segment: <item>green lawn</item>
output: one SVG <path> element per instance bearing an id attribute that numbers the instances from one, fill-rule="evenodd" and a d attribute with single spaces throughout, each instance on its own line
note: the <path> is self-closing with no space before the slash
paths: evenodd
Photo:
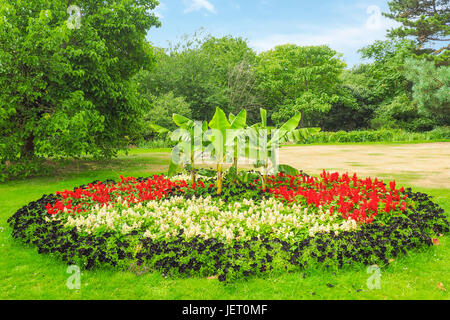
<path id="1" fill-rule="evenodd" d="M 48 255 L 39 255 L 35 248 L 26 246 L 10 237 L 11 230 L 5 221 L 22 206 L 47 194 L 60 190 L 77 186 L 97 179 L 118 178 L 120 174 L 138 176 L 147 176 L 163 169 L 169 155 L 160 150 L 153 152 L 146 150 L 133 150 L 128 157 L 123 155 L 118 159 L 106 162 L 73 162 L 67 169 L 57 171 L 51 176 L 4 183 L 0 185 L 0 299 L 295 299 L 450 299 L 450 239 L 448 235 L 439 239 L 440 245 L 424 250 L 412 252 L 381 269 L 381 289 L 369 290 L 366 284 L 369 277 L 364 266 L 358 265 L 337 271 L 317 270 L 287 274 L 272 274 L 264 278 L 255 278 L 247 281 L 225 285 L 218 281 L 199 278 L 181 279 L 167 279 L 157 273 L 147 274 L 139 276 L 131 272 L 108 270 L 82 271 L 81 290 L 69 290 L 65 284 L 69 276 L 66 265 Z M 450 211 L 450 189 L 428 189 L 412 186 L 416 190 L 433 195 L 436 202 L 446 210 L 447 216 Z M 406 186 L 410 186 L 407 177 L 399 177 L 398 182 Z M 447 291 L 438 288 L 438 283 L 442 283 Z M 327 284 L 335 285 L 331 289 Z"/>

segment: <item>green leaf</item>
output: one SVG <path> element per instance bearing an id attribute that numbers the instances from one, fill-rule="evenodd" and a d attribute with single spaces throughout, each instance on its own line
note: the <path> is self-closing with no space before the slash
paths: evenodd
<path id="1" fill-rule="evenodd" d="M 285 131 L 288 132 L 293 130 L 297 128 L 301 119 L 301 113 L 298 113 L 295 115 L 285 123 L 281 126 L 279 130 L 283 132 Z"/>
<path id="2" fill-rule="evenodd" d="M 242 109 L 240 113 L 235 117 L 234 118 L 231 123 L 231 129 L 244 129 L 246 125 L 247 113 L 248 112 L 244 109 Z"/>
<path id="3" fill-rule="evenodd" d="M 278 168 L 278 172 L 285 173 L 285 174 L 295 176 L 299 174 L 299 171 L 295 168 L 291 166 L 287 165 L 279 165 Z"/>
<path id="4" fill-rule="evenodd" d="M 153 131 L 157 133 L 162 134 L 170 132 L 171 131 L 163 127 L 156 124 L 154 124 L 150 123 L 149 126 Z"/>
<path id="5" fill-rule="evenodd" d="M 178 168 L 178 164 L 177 164 L 172 161 L 170 161 L 168 172 L 168 176 L 170 177 L 174 176 L 177 172 Z"/>
<path id="6" fill-rule="evenodd" d="M 203 121 L 202 126 L 202 131 L 205 132 L 208 130 L 208 125 L 207 121 Z"/>
<path id="7" fill-rule="evenodd" d="M 209 123 L 209 128 L 219 130 L 223 132 L 230 128 L 230 123 L 227 118 L 223 110 L 219 108 L 216 108 L 216 111 L 214 115 L 212 120 Z"/>
<path id="8" fill-rule="evenodd" d="M 215 177 L 217 173 L 215 170 L 208 169 L 202 168 L 203 169 L 199 169 L 198 172 L 199 175 L 207 177 Z"/>
<path id="9" fill-rule="evenodd" d="M 267 111 L 265 109 L 261 108 L 260 107 L 261 122 L 263 127 L 266 127 L 267 125 Z"/>
<path id="10" fill-rule="evenodd" d="M 187 129 L 192 125 L 193 121 L 181 115 L 177 114 L 173 114 L 173 120 L 175 124 L 181 128 L 186 129 Z"/>

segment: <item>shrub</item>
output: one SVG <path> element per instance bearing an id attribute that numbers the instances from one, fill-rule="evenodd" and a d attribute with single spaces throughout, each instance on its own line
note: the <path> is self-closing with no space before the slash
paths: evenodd
<path id="1" fill-rule="evenodd" d="M 450 139 L 450 131 L 449 127 L 440 127 L 428 132 L 410 132 L 399 129 L 384 129 L 376 130 L 352 131 L 348 132 L 344 131 L 332 132 L 321 132 L 306 139 L 306 144 L 315 143 L 353 143 L 376 142 L 399 142 L 422 141 L 447 140 Z"/>

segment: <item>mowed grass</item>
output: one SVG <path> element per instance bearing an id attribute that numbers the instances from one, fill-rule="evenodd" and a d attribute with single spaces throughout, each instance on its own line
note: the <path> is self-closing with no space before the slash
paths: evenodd
<path id="1" fill-rule="evenodd" d="M 52 176 L 9 182 L 0 185 L 0 299 L 201 299 L 289 299 L 293 300 L 314 299 L 449 299 L 450 283 L 450 239 L 448 235 L 439 239 L 440 245 L 411 252 L 406 256 L 397 259 L 388 266 L 381 266 L 380 289 L 370 290 L 366 283 L 372 274 L 368 274 L 366 266 L 356 265 L 339 270 L 316 269 L 282 274 L 269 274 L 263 278 L 253 278 L 225 285 L 216 280 L 211 280 L 200 278 L 165 278 L 159 273 L 150 273 L 139 276 L 130 271 L 104 270 L 82 271 L 80 290 L 69 290 L 66 283 L 71 274 L 67 274 L 67 265 L 49 255 L 40 255 L 34 247 L 25 245 L 11 237 L 11 230 L 5 221 L 22 206 L 39 198 L 44 194 L 53 193 L 58 190 L 71 189 L 76 186 L 96 180 L 111 178 L 118 179 L 121 174 L 125 176 L 147 176 L 162 171 L 167 162 L 169 155 L 160 150 L 153 152 L 149 150 L 133 150 L 128 156 L 122 155 L 116 160 L 104 162 L 81 161 L 72 163 L 63 171 L 56 172 Z M 437 203 L 446 210 L 447 216 L 450 211 L 450 189 L 428 189 L 410 185 L 408 176 L 397 176 L 398 183 L 432 195 Z M 447 291 L 438 288 L 440 282 Z"/>

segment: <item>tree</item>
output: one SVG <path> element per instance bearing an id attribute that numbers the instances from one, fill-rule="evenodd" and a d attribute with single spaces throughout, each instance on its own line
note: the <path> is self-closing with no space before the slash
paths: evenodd
<path id="1" fill-rule="evenodd" d="M 232 153 L 233 161 L 233 165 L 234 171 L 237 176 L 238 172 L 238 161 L 240 156 L 246 152 L 242 150 L 242 146 L 245 146 L 246 142 L 246 138 L 245 129 L 247 129 L 247 113 L 246 109 L 242 109 L 239 114 L 240 119 L 239 117 L 236 122 L 236 116 L 232 113 L 229 114 L 229 123 L 232 124 L 230 129 L 235 130 L 235 131 L 229 138 L 226 145 L 230 144 L 233 148 L 233 155 Z"/>
<path id="2" fill-rule="evenodd" d="M 187 103 L 183 97 L 177 97 L 172 93 L 174 92 L 170 92 L 154 98 L 150 111 L 146 113 L 145 120 L 149 123 L 155 124 L 166 128 L 171 131 L 177 128 L 174 122 L 172 117 L 174 113 L 181 115 L 188 118 L 191 118 L 191 109 L 189 103 Z"/>
<path id="3" fill-rule="evenodd" d="M 254 67 L 249 60 L 244 59 L 228 71 L 228 80 L 226 88 L 226 94 L 229 100 L 230 108 L 234 114 L 245 108 L 249 114 L 249 121 L 256 122 L 258 115 L 258 111 L 262 102 L 262 97 L 257 88 L 258 84 L 255 72 Z"/>
<path id="4" fill-rule="evenodd" d="M 365 79 L 361 79 L 368 87 L 371 93 L 370 103 L 376 105 L 387 104 L 391 103 L 394 98 L 405 93 L 411 92 L 411 82 L 407 80 L 404 74 L 404 64 L 406 59 L 412 56 L 411 52 L 414 46 L 412 42 L 408 40 L 388 40 L 386 41 L 376 41 L 371 45 L 363 48 L 359 50 L 363 59 L 371 59 L 374 61 L 364 67 L 364 75 Z"/>
<path id="5" fill-rule="evenodd" d="M 415 97 L 418 83 L 429 80 L 432 82 L 437 72 L 433 62 L 428 63 L 426 58 L 413 59 L 414 44 L 409 40 L 389 40 L 387 41 L 377 41 L 373 44 L 360 50 L 364 58 L 373 59 L 372 63 L 361 66 L 353 74 L 359 73 L 365 77 L 356 80 L 356 83 L 362 84 L 369 89 L 370 97 L 367 102 L 373 106 L 374 118 L 370 121 L 372 128 L 400 128 L 413 131 L 424 131 L 432 129 L 440 120 L 433 114 L 443 114 L 443 110 L 427 111 L 428 108 L 432 108 L 429 101 L 421 107 Z M 416 68 L 411 69 L 411 63 L 422 61 L 427 67 L 426 71 L 419 72 Z M 433 88 L 437 90 L 440 86 L 433 85 L 429 82 L 426 93 L 429 97 L 433 95 Z"/>
<path id="6" fill-rule="evenodd" d="M 401 26 L 390 30 L 388 36 L 392 38 L 402 38 L 411 37 L 415 38 L 418 48 L 419 53 L 431 54 L 437 57 L 437 61 L 447 65 L 449 61 L 449 51 L 450 47 L 448 43 L 450 40 L 450 9 L 449 0 L 393 0 L 388 3 L 390 9 L 390 13 L 383 13 L 385 16 L 395 20 L 401 24 Z"/>
<path id="7" fill-rule="evenodd" d="M 245 77 L 248 78 L 248 67 L 255 55 L 243 39 L 230 37 L 216 38 L 197 33 L 192 36 L 187 36 L 167 50 L 158 52 L 158 65 L 155 71 L 143 73 L 139 81 L 143 93 L 148 92 L 156 96 L 172 92 L 178 97 L 182 97 L 190 104 L 193 118 L 197 120 L 211 119 L 217 107 L 221 108 L 226 112 L 236 112 L 237 107 L 231 105 L 230 92 L 236 92 L 235 88 L 228 88 L 230 75 L 242 61 L 247 61 L 244 66 Z M 244 92 L 247 98 L 252 91 L 245 91 L 249 87 L 238 85 L 240 92 Z"/>
<path id="8" fill-rule="evenodd" d="M 323 131 L 337 131 L 342 130 L 349 131 L 361 129 L 369 127 L 369 121 L 372 114 L 372 109 L 365 103 L 363 94 L 367 93 L 359 87 L 344 83 L 338 90 L 338 100 L 332 104 L 330 111 L 326 114 L 322 113 L 315 115 L 317 125 L 322 128 Z"/>
<path id="9" fill-rule="evenodd" d="M 0 4 L 0 153 L 1 161 L 14 161 L 41 156 L 60 158 L 65 157 L 75 157 L 85 154 L 108 157 L 114 155 L 118 149 L 123 148 L 134 135 L 138 135 L 143 123 L 143 112 L 136 87 L 129 79 L 141 68 L 151 68 L 154 63 L 153 53 L 145 38 L 149 29 L 161 24 L 151 11 L 159 3 L 154 0 L 81 0 L 77 1 L 57 0 L 2 0 Z M 74 19 L 68 13 L 69 5 L 77 5 L 80 9 L 79 24 L 69 24 Z"/>
<path id="10" fill-rule="evenodd" d="M 303 115 L 302 124 L 315 125 L 314 115 L 319 112 L 326 113 L 330 110 L 332 104 L 338 100 L 337 89 L 340 83 L 339 77 L 345 66 L 339 55 L 327 46 L 320 46 L 302 47 L 288 44 L 276 47 L 272 50 L 260 54 L 257 69 L 259 80 L 259 86 L 265 98 L 264 104 L 275 123 L 282 123 L 300 111 Z"/>
<path id="11" fill-rule="evenodd" d="M 383 128 L 397 128 L 409 131 L 427 131 L 432 130 L 436 123 L 433 119 L 420 113 L 416 103 L 415 104 L 407 94 L 401 94 L 393 99 L 391 103 L 381 105 L 375 112 L 375 116 L 371 121 L 371 126 L 376 129 Z"/>
<path id="12" fill-rule="evenodd" d="M 406 62 L 406 68 L 405 73 L 407 78 L 411 80 L 414 84 L 412 89 L 413 91 L 413 100 L 417 106 L 420 113 L 430 116 L 438 121 L 439 124 L 444 125 L 449 125 L 450 121 L 450 66 L 444 66 L 436 67 L 433 61 L 409 59 Z"/>

